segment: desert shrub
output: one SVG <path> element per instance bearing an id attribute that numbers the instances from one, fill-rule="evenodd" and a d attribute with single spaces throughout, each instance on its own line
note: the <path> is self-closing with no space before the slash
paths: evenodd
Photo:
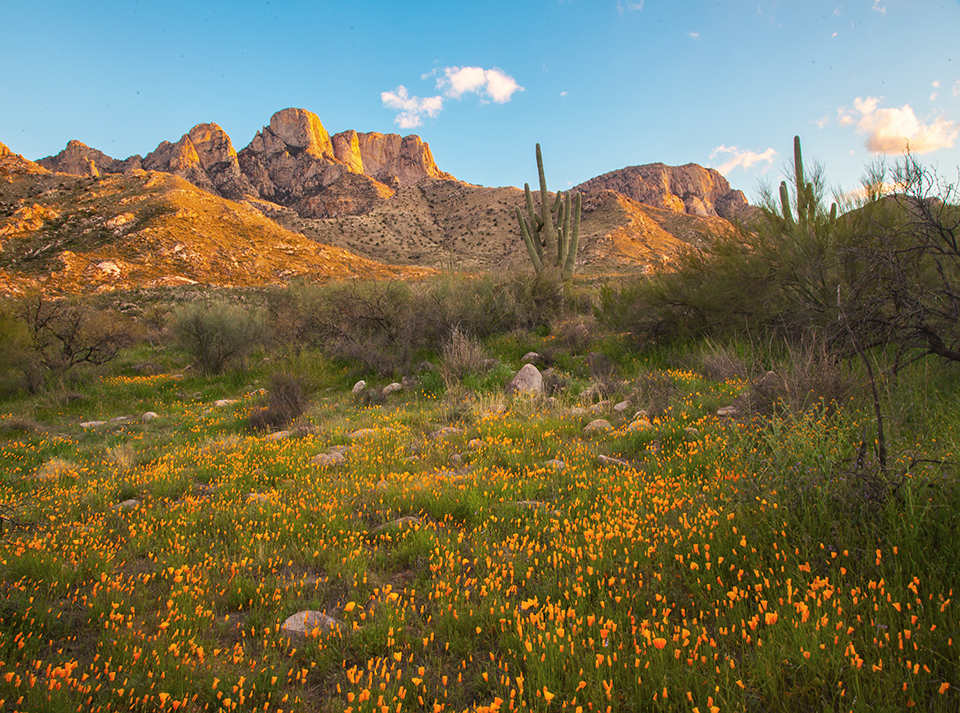
<path id="1" fill-rule="evenodd" d="M 30 336 L 25 323 L 15 315 L 11 306 L 3 303 L 0 307 L 0 394 L 8 395 L 19 391 L 28 385 L 27 376 L 34 360 L 31 350 Z"/>
<path id="2" fill-rule="evenodd" d="M 288 373 L 276 373 L 271 378 L 268 390 L 266 407 L 256 411 L 248 418 L 248 426 L 255 431 L 261 431 L 284 428 L 304 413 L 309 403 L 302 383 L 298 377 Z"/>
<path id="3" fill-rule="evenodd" d="M 482 372 L 488 360 L 485 351 L 479 341 L 455 327 L 443 345 L 439 370 L 442 378 L 448 389 L 461 382 L 468 374 Z"/>
<path id="4" fill-rule="evenodd" d="M 323 285 L 298 285 L 274 296 L 271 302 L 271 316 L 280 342 L 295 350 L 308 346 L 318 348 L 331 357 L 360 364 L 363 370 L 372 371 L 384 376 L 409 373 L 414 365 L 429 357 L 439 357 L 453 329 L 478 340 L 520 328 L 527 329 L 548 326 L 563 310 L 562 284 L 548 275 L 507 274 L 478 276 L 447 275 L 421 282 L 380 281 L 330 283 Z"/>
<path id="5" fill-rule="evenodd" d="M 122 350 L 138 342 L 142 332 L 133 320 L 111 308 L 96 307 L 92 302 L 79 298 L 48 299 L 39 294 L 19 301 L 16 307 L 17 320 L 25 327 L 28 345 L 21 366 L 26 376 L 28 388 L 32 391 L 38 390 L 47 376 L 61 377 L 79 365 L 101 366 L 114 360 Z M 23 338 L 23 330 L 17 326 L 18 340 Z"/>
<path id="6" fill-rule="evenodd" d="M 265 317 L 262 311 L 218 299 L 207 302 L 191 302 L 176 309 L 173 318 L 173 330 L 177 343 L 193 358 L 195 366 L 207 373 L 220 373 L 229 363 L 242 360 L 255 348 L 263 343 L 267 331 Z"/>
<path id="7" fill-rule="evenodd" d="M 660 416 L 666 411 L 679 391 L 673 380 L 665 372 L 652 372 L 639 375 L 633 382 L 633 391 L 630 399 L 636 409 L 646 411 L 650 417 Z"/>

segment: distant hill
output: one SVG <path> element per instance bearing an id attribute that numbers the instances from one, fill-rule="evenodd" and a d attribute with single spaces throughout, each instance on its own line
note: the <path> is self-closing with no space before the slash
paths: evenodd
<path id="1" fill-rule="evenodd" d="M 198 124 L 174 143 L 165 141 L 147 155 L 116 159 L 74 140 L 57 154 L 32 163 L 5 148 L 0 160 L 0 267 L 6 291 L 37 285 L 59 285 L 58 289 L 95 290 L 186 281 L 215 285 L 247 285 L 282 282 L 300 274 L 326 279 L 348 276 L 415 276 L 442 267 L 477 270 L 530 267 L 513 211 L 524 203 L 521 189 L 485 187 L 463 182 L 438 167 L 427 144 L 420 137 L 346 131 L 331 136 L 314 113 L 292 108 L 276 112 L 245 148 L 237 152 L 230 137 L 215 123 Z M 748 220 L 757 210 L 716 171 L 693 164 L 678 167 L 650 164 L 609 171 L 574 188 L 584 194 L 578 273 L 602 273 L 668 268 L 677 249 L 707 243 L 733 227 L 731 221 Z"/>
<path id="2" fill-rule="evenodd" d="M 318 280 L 350 278 L 420 277 L 432 271 L 425 268 L 388 266 L 328 245 L 323 245 L 283 228 L 248 205 L 226 200 L 201 190 L 176 175 L 139 170 L 100 178 L 84 178 L 51 172 L 16 155 L 0 143 L 0 291 L 13 294 L 37 288 L 51 293 L 96 291 L 197 283 L 214 286 L 246 286 L 284 283 L 299 277 Z"/>

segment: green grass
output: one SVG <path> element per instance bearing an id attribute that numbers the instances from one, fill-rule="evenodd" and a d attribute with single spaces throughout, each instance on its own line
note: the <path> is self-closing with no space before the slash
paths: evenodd
<path id="1" fill-rule="evenodd" d="M 399 710 L 735 710 L 758 711 L 956 709 L 960 679 L 955 598 L 960 580 L 960 491 L 956 482 L 957 377 L 950 369 L 920 364 L 883 385 L 883 406 L 889 415 L 891 466 L 886 473 L 856 458 L 861 434 L 873 433 L 872 412 L 858 397 L 837 408 L 733 420 L 714 415 L 748 386 L 741 378 L 709 378 L 695 368 L 698 347 L 640 354 L 621 336 L 600 334 L 591 346 L 613 362 L 628 411 L 575 415 L 580 390 L 592 384 L 584 360 L 544 330 L 490 337 L 483 347 L 502 364 L 449 390 L 435 371 L 371 408 L 351 396 L 352 369 L 307 351 L 207 378 L 183 370 L 182 354 L 157 352 L 165 372 L 141 377 L 131 367 L 148 355 L 131 351 L 97 378 L 71 385 L 71 395 L 20 396 L 0 405 L 10 428 L 0 430 L 0 512 L 7 518 L 0 547 L 0 710 Z M 313 399 L 296 435 L 278 441 L 245 426 L 273 370 L 302 374 Z M 550 350 L 569 385 L 555 403 L 505 398 L 500 391 L 525 352 Z M 334 632 L 290 640 L 278 632 L 285 618 L 305 609 L 325 612 L 342 623 Z M 323 468 L 311 464 L 315 455 L 348 444 L 346 464 Z M 582 426 L 601 415 L 615 426 L 609 434 L 585 435 Z M 628 431 L 634 412 L 650 407 L 651 429 Z M 90 429 L 78 423 L 123 415 L 132 420 Z M 362 440 L 349 435 L 362 428 L 376 429 Z"/>

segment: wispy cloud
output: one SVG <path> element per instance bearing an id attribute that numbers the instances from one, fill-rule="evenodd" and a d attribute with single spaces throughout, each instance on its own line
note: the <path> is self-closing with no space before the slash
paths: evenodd
<path id="1" fill-rule="evenodd" d="M 854 109 L 840 108 L 840 126 L 856 125 L 856 132 L 867 137 L 864 145 L 873 153 L 901 153 L 909 147 L 910 151 L 917 154 L 924 154 L 952 146 L 960 131 L 958 123 L 941 116 L 928 123 L 917 117 L 910 104 L 892 108 L 879 107 L 882 97 L 868 97 L 864 99 L 858 97 L 854 101 Z"/>
<path id="2" fill-rule="evenodd" d="M 883 15 L 887 14 L 886 13 L 886 6 L 880 4 L 882 0 L 875 0 L 871 9 L 874 11 L 878 12 Z"/>
<path id="3" fill-rule="evenodd" d="M 700 33 L 698 32 L 690 32 L 689 35 L 692 39 L 697 40 L 701 39 L 700 38 Z"/>
<path id="4" fill-rule="evenodd" d="M 394 109 L 399 112 L 394 121 L 399 127 L 405 129 L 423 125 L 423 117 L 435 118 L 443 110 L 444 98 L 459 99 L 469 93 L 478 94 L 484 102 L 507 103 L 513 94 L 524 89 L 513 78 L 498 68 L 488 69 L 477 67 L 446 67 L 421 75 L 422 80 L 440 73 L 435 86 L 442 93 L 428 97 L 410 96 L 405 85 L 399 85 L 393 92 L 381 92 L 381 99 L 384 107 Z"/>
<path id="5" fill-rule="evenodd" d="M 618 13 L 622 15 L 627 10 L 635 12 L 639 12 L 643 10 L 645 0 L 641 0 L 638 2 L 628 2 L 625 4 L 619 1 L 617 2 L 616 6 Z"/>
<path id="6" fill-rule="evenodd" d="M 745 170 L 762 163 L 772 164 L 773 158 L 779 154 L 771 147 L 762 152 L 757 152 L 749 150 L 742 150 L 735 146 L 729 147 L 722 145 L 712 150 L 709 156 L 711 160 L 722 154 L 729 154 L 729 158 L 719 165 L 715 166 L 716 170 L 725 175 L 734 169 L 739 167 Z"/>
<path id="7" fill-rule="evenodd" d="M 400 85 L 392 92 L 381 92 L 381 98 L 383 106 L 400 111 L 394 121 L 402 129 L 414 128 L 422 125 L 422 117 L 425 115 L 431 118 L 437 116 L 443 107 L 443 100 L 441 96 L 423 98 L 415 96 L 410 96 L 405 86 Z"/>
<path id="8" fill-rule="evenodd" d="M 952 96 L 960 96 L 960 80 L 958 80 L 953 86 L 952 90 L 951 92 Z"/>

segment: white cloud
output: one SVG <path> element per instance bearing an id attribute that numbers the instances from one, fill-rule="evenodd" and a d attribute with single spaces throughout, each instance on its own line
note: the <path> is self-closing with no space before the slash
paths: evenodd
<path id="1" fill-rule="evenodd" d="M 936 92 L 932 92 L 930 95 L 930 101 L 934 101 L 937 99 L 938 95 Z"/>
<path id="2" fill-rule="evenodd" d="M 698 32 L 693 32 L 689 33 L 689 35 L 692 39 L 697 40 L 701 39 L 700 38 L 700 33 Z"/>
<path id="3" fill-rule="evenodd" d="M 560 94 L 561 97 L 566 97 L 568 94 L 568 92 L 566 91 L 562 91 Z"/>
<path id="4" fill-rule="evenodd" d="M 881 0 L 875 0 L 871 9 L 884 15 L 886 14 L 886 6 L 881 6 L 880 3 Z"/>
<path id="5" fill-rule="evenodd" d="M 393 92 L 381 92 L 383 106 L 400 111 L 393 122 L 405 129 L 422 125 L 424 116 L 434 118 L 442 111 L 444 97 L 459 99 L 466 93 L 475 93 L 488 100 L 498 103 L 507 103 L 514 93 L 523 89 L 514 79 L 499 69 L 483 69 L 479 67 L 445 67 L 420 76 L 424 80 L 441 72 L 442 76 L 437 79 L 436 86 L 443 94 L 424 98 L 410 95 L 406 87 L 400 84 Z"/>
<path id="6" fill-rule="evenodd" d="M 515 80 L 501 70 L 496 68 L 486 70 L 479 67 L 448 67 L 443 69 L 443 75 L 437 81 L 437 88 L 442 90 L 446 96 L 459 99 L 466 93 L 475 93 L 488 97 L 498 103 L 505 103 L 509 101 L 513 93 L 524 90 Z"/>
<path id="7" fill-rule="evenodd" d="M 901 153 L 909 147 L 910 151 L 917 154 L 924 154 L 952 146 L 960 131 L 960 125 L 941 116 L 929 124 L 918 118 L 909 104 L 893 108 L 879 108 L 881 98 L 871 97 L 864 99 L 857 97 L 854 102 L 854 108 L 860 118 L 856 121 L 848 108 L 839 109 L 841 126 L 848 126 L 856 122 L 856 132 L 867 136 L 865 146 L 873 153 Z"/>
<path id="8" fill-rule="evenodd" d="M 952 96 L 960 96 L 960 80 L 958 80 L 953 86 L 952 90 L 951 92 Z"/>
<path id="9" fill-rule="evenodd" d="M 818 127 L 822 129 L 829 124 L 830 119 L 829 115 L 825 115 L 814 122 Z"/>
<path id="10" fill-rule="evenodd" d="M 932 87 L 937 88 L 940 86 L 940 81 L 938 80 L 936 80 L 932 82 Z"/>
<path id="11" fill-rule="evenodd" d="M 644 6 L 645 0 L 641 0 L 638 2 L 630 2 L 626 3 L 626 9 L 632 11 L 638 12 L 642 11 Z M 616 7 L 619 14 L 623 14 L 625 9 L 623 3 L 618 0 Z"/>
<path id="12" fill-rule="evenodd" d="M 405 129 L 412 128 L 422 125 L 422 115 L 432 118 L 436 117 L 443 108 L 443 98 L 438 96 L 423 98 L 415 96 L 410 96 L 405 86 L 399 85 L 394 92 L 381 92 L 381 99 L 384 106 L 390 108 L 400 110 L 394 122 L 401 128 Z"/>
<path id="13" fill-rule="evenodd" d="M 719 165 L 715 166 L 716 170 L 725 175 L 735 168 L 740 167 L 745 170 L 751 168 L 756 164 L 765 162 L 771 164 L 777 153 L 772 147 L 760 153 L 749 150 L 742 150 L 735 146 L 728 147 L 721 145 L 713 150 L 709 156 L 710 159 L 714 159 L 720 154 L 731 154 L 730 158 Z"/>

